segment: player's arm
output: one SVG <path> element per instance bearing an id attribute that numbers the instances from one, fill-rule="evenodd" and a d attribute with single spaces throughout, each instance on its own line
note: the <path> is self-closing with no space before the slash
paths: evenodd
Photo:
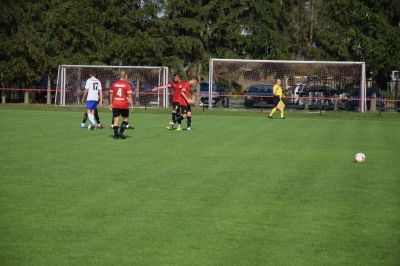
<path id="1" fill-rule="evenodd" d="M 86 98 L 86 96 L 88 92 L 88 88 L 85 88 L 84 93 L 82 97 L 82 102 L 83 104 Z"/>
<path id="2" fill-rule="evenodd" d="M 100 90 L 99 93 L 99 98 L 100 96 L 99 100 L 99 104 L 97 105 L 102 106 L 103 98 L 102 90 Z"/>
<path id="3" fill-rule="evenodd" d="M 152 90 L 152 91 L 156 91 L 161 89 L 165 89 L 169 87 L 168 83 L 167 85 L 162 86 L 158 87 L 154 87 Z"/>
<path id="4" fill-rule="evenodd" d="M 192 104 L 195 104 L 195 95 L 191 92 L 190 96 L 189 97 L 190 102 L 188 103 Z"/>
<path id="5" fill-rule="evenodd" d="M 279 92 L 279 95 L 278 95 L 280 99 L 284 98 L 284 93 L 283 95 L 282 88 Z"/>
<path id="6" fill-rule="evenodd" d="M 113 97 L 113 91 L 110 91 L 109 94 L 109 99 L 110 97 L 109 102 L 109 108 L 112 112 Z"/>
<path id="7" fill-rule="evenodd" d="M 128 104 L 129 102 L 131 112 L 133 112 L 133 105 L 132 94 L 129 94 L 128 97 Z"/>
<path id="8" fill-rule="evenodd" d="M 181 93 L 181 96 L 185 99 L 188 104 L 191 104 L 193 102 L 191 100 L 187 98 L 183 90 Z"/>

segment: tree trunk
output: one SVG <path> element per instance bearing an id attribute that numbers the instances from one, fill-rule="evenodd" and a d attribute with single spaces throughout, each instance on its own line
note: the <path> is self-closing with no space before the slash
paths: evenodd
<path id="1" fill-rule="evenodd" d="M 376 95 L 375 86 L 373 85 L 371 98 L 370 107 L 370 111 L 373 112 L 377 112 L 376 105 Z"/>
<path id="2" fill-rule="evenodd" d="M 52 101 L 51 96 L 51 79 L 50 75 L 48 75 L 47 90 L 47 104 L 51 104 L 51 99 Z"/>
<path id="3" fill-rule="evenodd" d="M 6 102 L 6 94 L 5 90 L 3 90 L 1 91 L 2 103 L 5 104 Z"/>
<path id="4" fill-rule="evenodd" d="M 373 112 L 377 112 L 376 105 L 376 95 L 373 94 L 372 97 L 370 104 L 370 111 Z"/>
<path id="5" fill-rule="evenodd" d="M 27 90 L 25 90 L 24 97 L 24 102 L 25 104 L 29 104 L 29 91 Z"/>

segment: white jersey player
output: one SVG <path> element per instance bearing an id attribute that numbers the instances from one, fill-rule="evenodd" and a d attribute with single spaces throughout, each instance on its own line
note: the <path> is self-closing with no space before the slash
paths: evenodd
<path id="1" fill-rule="evenodd" d="M 83 95 L 82 102 L 84 102 L 87 95 L 87 98 L 86 107 L 89 120 L 89 124 L 88 129 L 89 131 L 91 129 L 92 125 L 94 125 L 94 129 L 97 129 L 97 125 L 95 121 L 94 120 L 94 113 L 97 108 L 97 106 L 102 106 L 103 97 L 102 90 L 101 82 L 97 79 L 93 73 L 92 74 L 91 72 L 90 77 L 87 81 L 85 86 L 85 90 Z"/>

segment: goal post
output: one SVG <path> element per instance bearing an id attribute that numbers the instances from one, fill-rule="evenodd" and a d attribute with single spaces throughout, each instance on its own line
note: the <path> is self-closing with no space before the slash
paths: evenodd
<path id="1" fill-rule="evenodd" d="M 144 66 L 106 66 L 84 65 L 60 65 L 58 69 L 57 85 L 55 99 L 55 105 L 59 106 L 74 105 L 81 105 L 83 93 L 85 88 L 86 80 L 90 78 L 90 73 L 95 74 L 96 78 L 99 79 L 102 85 L 104 103 L 106 106 L 109 102 L 108 92 L 113 82 L 119 80 L 119 73 L 124 70 L 127 75 L 127 81 L 131 84 L 133 92 L 133 99 L 135 107 L 145 106 L 169 108 L 169 94 L 167 90 L 163 91 L 151 92 L 152 88 L 168 84 L 170 79 L 168 67 Z"/>
<path id="2" fill-rule="evenodd" d="M 282 89 L 287 90 L 298 83 L 319 84 L 326 84 L 339 91 L 344 92 L 359 90 L 359 97 L 355 100 L 359 101 L 358 108 L 360 112 L 366 112 L 366 75 L 364 62 L 348 62 L 326 61 L 301 61 L 279 60 L 256 60 L 234 59 L 220 59 L 212 58 L 209 62 L 209 84 L 211 84 L 216 84 L 230 94 L 237 94 L 239 87 L 241 92 L 248 89 L 251 84 L 262 83 L 274 84 L 277 78 L 282 79 Z M 212 89 L 210 85 L 209 91 L 210 98 L 212 93 Z M 212 108 L 211 104 L 208 108 Z M 345 93 L 340 95 L 346 95 Z"/>

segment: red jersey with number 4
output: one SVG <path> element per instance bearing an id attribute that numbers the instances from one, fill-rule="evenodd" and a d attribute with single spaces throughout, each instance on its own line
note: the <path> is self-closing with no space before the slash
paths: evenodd
<path id="1" fill-rule="evenodd" d="M 173 102 L 180 102 L 181 95 L 181 91 L 182 87 L 185 82 L 181 81 L 177 82 L 172 82 L 168 84 L 168 87 L 173 89 Z"/>
<path id="2" fill-rule="evenodd" d="M 114 82 L 111 87 L 110 89 L 110 93 L 114 93 L 113 94 L 112 108 L 123 109 L 128 109 L 128 104 L 129 104 L 128 100 L 128 96 L 132 94 L 132 90 L 130 84 L 124 80 L 119 80 L 115 82 Z"/>
<path id="3" fill-rule="evenodd" d="M 187 98 L 188 99 L 190 98 L 191 90 L 191 84 L 188 82 L 184 82 L 182 86 L 181 92 L 183 92 Z M 181 94 L 180 99 L 180 105 L 183 106 L 189 106 L 189 102 L 188 104 L 186 100 Z"/>

